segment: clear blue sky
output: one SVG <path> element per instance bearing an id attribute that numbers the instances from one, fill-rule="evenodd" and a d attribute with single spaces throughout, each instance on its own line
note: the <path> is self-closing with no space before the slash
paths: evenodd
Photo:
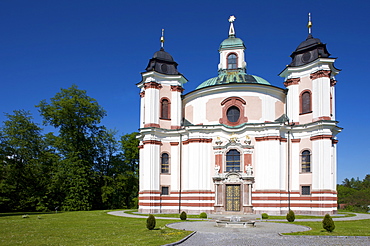
<path id="1" fill-rule="evenodd" d="M 72 1 L 36 0 L 32 1 L 0 0 L 0 81 L 1 85 L 0 108 L 0 122 L 5 120 L 4 114 L 19 109 L 29 110 L 37 123 L 43 123 L 35 106 L 42 100 L 51 98 L 62 88 L 67 88 L 74 84 L 87 91 L 88 95 L 96 99 L 109 114 L 102 122 L 109 128 L 116 129 L 121 134 L 137 131 L 139 124 L 139 89 L 135 86 L 153 53 L 160 48 L 159 40 L 162 28 L 165 28 L 165 50 L 171 54 L 179 65 L 178 69 L 189 80 L 185 93 L 192 91 L 203 81 L 217 75 L 218 51 L 219 44 L 227 37 L 229 24 L 227 20 L 230 15 L 236 15 L 236 36 L 243 39 L 247 48 L 246 55 L 248 73 L 263 77 L 275 86 L 283 87 L 283 79 L 277 76 L 290 61 L 289 55 L 307 36 L 307 13 L 312 12 L 313 36 L 325 43 L 332 57 L 337 57 L 336 67 L 343 70 L 336 78 L 337 118 L 344 129 L 338 136 L 338 184 L 345 178 L 358 177 L 362 180 L 369 172 L 370 160 L 367 156 L 370 151 L 369 139 L 370 103 L 368 74 L 370 51 L 368 47 L 370 38 L 370 2 L 357 0 L 347 1 L 312 0 L 308 1 L 214 1 L 192 1 L 117 1 L 76 0 Z"/>

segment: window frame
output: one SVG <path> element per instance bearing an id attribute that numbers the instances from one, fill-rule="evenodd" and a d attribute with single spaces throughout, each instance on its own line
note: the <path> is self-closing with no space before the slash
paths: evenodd
<path id="1" fill-rule="evenodd" d="M 311 196 L 312 193 L 311 189 L 311 185 L 301 185 L 301 187 L 300 192 L 302 196 Z M 304 188 L 308 188 L 308 194 L 304 194 Z"/>
<path id="2" fill-rule="evenodd" d="M 242 169 L 241 168 L 242 156 L 241 151 L 235 148 L 229 148 L 225 153 L 225 172 L 241 172 Z M 228 160 L 228 156 L 229 157 L 235 157 L 237 156 L 239 157 L 238 162 L 239 163 L 238 168 L 234 168 L 236 167 L 236 164 L 232 164 L 230 168 L 229 169 L 228 165 L 230 162 L 234 163 L 235 161 L 235 159 L 233 158 L 233 160 Z M 232 151 L 235 151 L 239 154 L 237 155 L 227 155 Z"/>
<path id="3" fill-rule="evenodd" d="M 310 90 L 305 90 L 301 92 L 300 97 L 300 115 L 305 114 L 306 114 L 312 113 L 312 94 Z M 305 99 L 304 96 L 305 95 L 309 95 L 309 99 Z M 306 100 L 309 100 L 309 102 L 306 102 Z M 307 110 L 306 107 L 309 107 Z"/>
<path id="4" fill-rule="evenodd" d="M 161 167 L 160 171 L 162 171 L 159 173 L 164 174 L 170 174 L 170 157 L 169 153 L 165 152 L 162 153 L 160 159 L 161 157 L 160 165 L 161 163 L 160 169 Z M 163 156 L 166 155 L 167 155 L 167 162 L 169 163 L 164 163 L 163 164 L 164 160 Z M 166 170 L 168 171 L 163 171 Z"/>
<path id="5" fill-rule="evenodd" d="M 309 173 L 313 172 L 311 170 L 311 159 L 312 153 L 309 149 L 305 149 L 301 151 L 300 157 L 301 169 L 301 173 Z M 307 161 L 304 162 L 304 157 L 307 156 L 308 156 L 309 160 L 307 164 Z M 307 155 L 303 153 L 305 152 L 309 152 L 309 154 Z M 305 164 L 305 168 L 304 166 Z M 308 165 L 308 168 L 307 166 Z"/>
<path id="6" fill-rule="evenodd" d="M 170 195 L 170 187 L 168 186 L 161 186 L 161 190 L 160 193 L 161 191 L 160 195 L 162 196 L 166 196 Z M 167 191 L 167 194 L 164 194 L 164 190 L 166 187 Z"/>
<path id="7" fill-rule="evenodd" d="M 228 54 L 226 58 L 227 62 L 227 67 L 226 65 L 227 70 L 234 70 L 238 69 L 238 54 L 234 52 L 232 52 Z M 233 55 L 236 57 L 234 58 L 230 58 L 230 56 L 231 56 Z M 230 61 L 235 61 L 235 63 L 231 63 Z M 229 66 L 230 65 L 233 67 L 229 68 Z"/>
<path id="8" fill-rule="evenodd" d="M 222 112 L 222 118 L 219 119 L 219 122 L 226 125 L 231 126 L 237 126 L 243 123 L 244 123 L 248 122 L 248 118 L 244 116 L 246 114 L 244 113 L 245 109 L 246 101 L 239 97 L 228 97 L 221 102 Z M 239 119 L 235 122 L 230 122 L 227 116 L 227 113 L 229 109 L 234 106 L 239 109 L 240 116 L 239 114 Z"/>
<path id="9" fill-rule="evenodd" d="M 229 107 L 228 108 L 226 111 L 226 116 L 229 122 L 230 122 L 234 123 L 239 121 L 240 115 L 240 110 L 237 106 L 233 105 Z M 238 113 L 238 116 L 236 120 L 234 119 L 231 120 L 229 119 L 235 117 L 235 115 L 231 115 L 229 116 L 230 109 L 231 111 L 232 109 L 236 109 Z"/>
<path id="10" fill-rule="evenodd" d="M 161 98 L 160 103 L 160 119 L 165 120 L 170 120 L 171 118 L 171 104 L 170 100 L 166 97 L 162 97 L 164 98 Z M 167 113 L 165 116 L 164 109 L 164 102 L 167 102 L 167 106 L 166 104 L 167 109 Z"/>

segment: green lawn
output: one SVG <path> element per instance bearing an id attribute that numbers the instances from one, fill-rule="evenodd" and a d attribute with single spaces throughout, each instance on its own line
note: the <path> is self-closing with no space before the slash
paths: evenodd
<path id="1" fill-rule="evenodd" d="M 324 216 L 320 216 L 304 215 L 295 215 L 295 219 L 323 219 Z M 334 215 L 330 217 L 335 218 L 351 217 L 356 216 L 356 215 L 352 213 L 348 213 L 342 212 L 339 214 L 344 214 L 344 216 L 336 216 Z M 277 216 L 269 215 L 268 219 L 270 220 L 281 219 L 286 219 L 286 216 Z"/>
<path id="2" fill-rule="evenodd" d="M 108 215 L 106 211 L 89 211 L 87 212 L 70 212 L 43 214 L 29 213 L 29 218 L 22 218 L 23 213 L 6 213 L 0 214 L 0 245 L 162 245 L 168 243 L 175 242 L 187 236 L 191 232 L 184 231 L 180 231 L 165 227 L 165 224 L 176 222 L 180 222 L 180 220 L 157 220 L 156 230 L 149 231 L 146 227 L 146 219 L 141 219 L 121 217 Z"/>
<path id="3" fill-rule="evenodd" d="M 159 217 L 166 217 L 179 218 L 180 216 L 180 214 L 153 214 L 154 216 Z M 149 216 L 149 214 L 145 214 L 137 213 L 138 210 L 137 209 L 135 210 L 125 211 L 125 213 L 137 215 L 142 216 Z M 199 218 L 201 220 L 199 217 L 199 213 L 198 215 L 191 215 L 187 214 L 187 218 Z"/>
<path id="4" fill-rule="evenodd" d="M 155 230 L 150 231 L 146 229 L 146 219 L 140 219 L 123 217 L 108 215 L 106 211 L 89 211 L 87 212 L 78 212 L 48 213 L 44 214 L 40 213 L 29 213 L 29 218 L 22 218 L 23 213 L 0 213 L 0 245 L 97 245 L 161 245 L 177 241 L 187 236 L 191 232 L 176 230 L 165 227 L 165 224 L 181 221 L 179 219 L 173 220 L 157 220 L 157 225 Z M 292 224 L 303 225 L 312 228 L 311 231 L 292 233 L 286 235 L 322 235 L 345 236 L 370 236 L 370 220 L 362 220 L 358 221 L 335 221 L 336 228 L 331 234 L 323 230 L 321 222 L 295 222 Z"/>
<path id="5" fill-rule="evenodd" d="M 312 228 L 312 230 L 304 232 L 288 233 L 283 233 L 286 235 L 305 235 L 336 236 L 370 236 L 370 221 L 368 218 L 367 220 L 349 221 L 335 221 L 335 228 L 333 232 L 326 232 L 322 227 L 322 222 L 294 222 L 291 224 L 303 225 Z"/>

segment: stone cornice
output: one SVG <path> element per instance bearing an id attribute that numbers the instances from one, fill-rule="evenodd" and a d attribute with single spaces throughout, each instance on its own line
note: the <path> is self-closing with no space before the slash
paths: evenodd
<path id="1" fill-rule="evenodd" d="M 162 145 L 161 141 L 155 140 L 146 140 L 142 141 L 144 145 L 147 144 L 158 145 Z"/>
<path id="2" fill-rule="evenodd" d="M 291 85 L 296 85 L 300 83 L 300 78 L 290 78 L 292 79 L 288 79 L 284 82 L 284 86 L 287 87 Z"/>
<path id="3" fill-rule="evenodd" d="M 330 78 L 331 72 L 330 70 L 320 70 L 314 73 L 310 74 L 310 79 L 312 79 L 312 80 L 324 77 Z"/>
<path id="4" fill-rule="evenodd" d="M 183 141 L 184 146 L 185 145 L 191 143 L 212 143 L 212 139 L 195 138 L 193 138 L 191 139 L 190 139 Z"/>
<path id="5" fill-rule="evenodd" d="M 171 91 L 176 91 L 182 93 L 184 90 L 184 88 L 180 86 L 175 86 L 171 85 Z"/>
<path id="6" fill-rule="evenodd" d="M 310 137 L 310 140 L 313 141 L 318 140 L 322 140 L 327 139 L 332 140 L 332 135 L 316 135 L 318 136 L 314 136 Z"/>
<path id="7" fill-rule="evenodd" d="M 162 87 L 159 83 L 155 82 L 148 82 L 144 84 L 144 89 L 154 88 L 155 89 L 161 89 Z"/>
<path id="8" fill-rule="evenodd" d="M 281 137 L 279 136 L 265 136 L 263 137 L 255 137 L 255 139 L 257 142 L 262 141 L 280 141 L 281 139 Z"/>

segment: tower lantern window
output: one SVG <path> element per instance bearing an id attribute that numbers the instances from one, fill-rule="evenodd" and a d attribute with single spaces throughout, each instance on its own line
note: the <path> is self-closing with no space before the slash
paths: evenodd
<path id="1" fill-rule="evenodd" d="M 233 53 L 231 54 L 229 54 L 227 58 L 228 68 L 229 69 L 237 69 L 237 55 Z"/>

